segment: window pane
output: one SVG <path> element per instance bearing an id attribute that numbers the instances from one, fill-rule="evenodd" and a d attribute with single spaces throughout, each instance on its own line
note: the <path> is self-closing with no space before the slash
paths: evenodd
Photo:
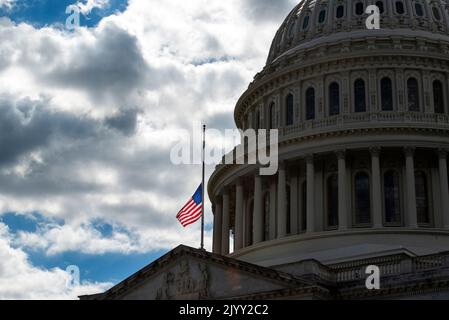
<path id="1" fill-rule="evenodd" d="M 289 94 L 286 99 L 286 125 L 289 126 L 293 125 L 293 116 L 294 110 L 293 95 Z"/>
<path id="2" fill-rule="evenodd" d="M 326 17 L 326 10 L 321 10 L 319 14 L 319 18 L 318 21 L 320 24 L 324 22 Z"/>
<path id="3" fill-rule="evenodd" d="M 341 5 L 337 7 L 336 14 L 336 18 L 340 19 L 341 18 L 344 16 L 344 7 L 345 6 Z"/>
<path id="4" fill-rule="evenodd" d="M 256 130 L 260 129 L 260 112 L 257 112 L 256 115 L 255 128 Z"/>
<path id="5" fill-rule="evenodd" d="M 421 4 L 419 3 L 415 3 L 415 9 L 417 16 L 422 17 L 424 14 L 423 8 Z"/>
<path id="6" fill-rule="evenodd" d="M 400 210 L 400 199 L 399 178 L 399 174 L 395 171 L 390 171 L 384 174 L 384 190 L 385 218 L 386 223 L 401 223 Z"/>
<path id="7" fill-rule="evenodd" d="M 441 81 L 437 80 L 433 83 L 434 106 L 436 114 L 437 113 L 443 113 L 445 112 L 444 107 L 444 99 L 443 86 Z"/>
<path id="8" fill-rule="evenodd" d="M 354 90 L 355 108 L 355 112 L 366 112 L 366 101 L 365 82 L 361 79 L 359 79 L 355 81 L 354 86 Z"/>
<path id="9" fill-rule="evenodd" d="M 392 83 L 391 79 L 387 78 L 383 78 L 381 81 L 381 98 L 382 110 L 385 111 L 392 111 L 393 109 L 393 98 L 392 87 Z"/>
<path id="10" fill-rule="evenodd" d="M 365 173 L 358 173 L 355 178 L 355 198 L 356 214 L 355 219 L 356 224 L 367 224 L 371 222 L 370 184 L 369 176 Z"/>
<path id="11" fill-rule="evenodd" d="M 248 245 L 252 245 L 253 243 L 253 217 L 254 205 L 254 201 L 251 201 L 249 208 L 249 211 L 247 215 L 247 239 Z"/>
<path id="12" fill-rule="evenodd" d="M 264 216 L 265 238 L 264 236 L 265 241 L 269 240 L 270 239 L 269 235 L 270 215 L 270 195 L 271 194 L 267 193 L 264 198 Z"/>
<path id="13" fill-rule="evenodd" d="M 358 2 L 357 4 L 356 2 L 356 13 L 357 15 L 361 15 L 363 14 L 365 10 L 364 5 L 362 2 Z"/>
<path id="14" fill-rule="evenodd" d="M 419 171 L 415 173 L 416 195 L 417 209 L 418 223 L 425 224 L 430 223 L 429 208 L 429 198 L 428 189 L 427 178 L 424 172 Z"/>
<path id="15" fill-rule="evenodd" d="M 339 86 L 338 84 L 334 82 L 329 87 L 329 108 L 330 116 L 337 115 L 340 113 L 340 99 Z"/>
<path id="16" fill-rule="evenodd" d="M 327 183 L 327 208 L 328 226 L 333 227 L 338 226 L 338 204 L 339 206 L 338 199 L 338 175 L 334 174 L 328 178 Z"/>
<path id="17" fill-rule="evenodd" d="M 315 119 L 315 91 L 313 88 L 309 88 L 306 93 L 306 120 L 311 120 Z"/>
<path id="18" fill-rule="evenodd" d="M 408 97 L 408 103 L 409 111 L 418 111 L 420 110 L 419 101 L 419 95 L 418 82 L 415 78 L 411 78 L 407 81 Z"/>
<path id="19" fill-rule="evenodd" d="M 302 221 L 302 231 L 308 230 L 307 229 L 307 183 L 305 180 L 302 185 L 302 217 L 301 215 Z"/>
<path id="20" fill-rule="evenodd" d="M 384 13 L 384 3 L 382 1 L 378 1 L 377 0 L 376 5 L 379 9 L 379 11 L 381 14 Z"/>
<path id="21" fill-rule="evenodd" d="M 276 114 L 274 113 L 276 112 L 275 109 L 275 105 L 273 102 L 270 106 L 270 111 L 269 109 L 270 115 L 270 129 L 275 129 L 276 126 L 275 121 Z"/>
<path id="22" fill-rule="evenodd" d="M 441 21 L 441 15 L 439 9 L 437 7 L 433 7 L 432 9 L 433 13 L 435 19 L 439 21 L 440 19 Z"/>
<path id="23" fill-rule="evenodd" d="M 309 22 L 309 16 L 305 16 L 307 17 L 304 17 L 302 29 L 305 30 L 308 28 Z"/>
<path id="24" fill-rule="evenodd" d="M 405 12 L 404 5 L 402 1 L 396 1 L 396 12 L 399 14 L 404 14 Z"/>
<path id="25" fill-rule="evenodd" d="M 287 234 L 290 234 L 291 232 L 291 216 L 290 212 L 291 208 L 290 202 L 291 194 L 290 195 L 291 190 L 289 185 L 287 185 L 286 188 L 286 217 L 287 219 L 286 223 L 287 229 Z"/>

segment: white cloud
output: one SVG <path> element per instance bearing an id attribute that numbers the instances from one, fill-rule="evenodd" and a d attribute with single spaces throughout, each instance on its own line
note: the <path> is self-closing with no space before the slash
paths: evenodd
<path id="1" fill-rule="evenodd" d="M 7 228 L 3 223 L 0 223 L 0 299 L 68 299 L 77 299 L 79 295 L 91 294 L 101 292 L 109 288 L 113 284 L 107 283 L 97 283 L 81 282 L 80 285 L 73 287 L 67 285 L 70 278 L 66 271 L 59 268 L 48 270 L 36 267 L 29 262 L 28 257 L 24 251 L 18 248 L 12 246 L 13 239 Z"/>
<path id="2" fill-rule="evenodd" d="M 82 1 L 78 1 L 76 4 L 80 9 L 81 13 L 85 14 L 83 15 L 88 15 L 93 9 L 97 8 L 102 9 L 108 6 L 109 4 L 109 0 L 87 0 Z"/>
<path id="3" fill-rule="evenodd" d="M 16 0 L 0 0 L 0 8 L 11 9 L 14 4 Z"/>

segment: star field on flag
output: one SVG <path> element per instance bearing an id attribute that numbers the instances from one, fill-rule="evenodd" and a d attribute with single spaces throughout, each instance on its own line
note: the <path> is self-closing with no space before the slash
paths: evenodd
<path id="1" fill-rule="evenodd" d="M 202 215 L 202 205 L 203 207 L 202 198 L 203 187 L 202 183 L 194 194 L 188 201 L 185 206 L 181 209 L 177 215 L 178 221 L 185 227 L 186 227 L 194 223 L 200 219 Z"/>

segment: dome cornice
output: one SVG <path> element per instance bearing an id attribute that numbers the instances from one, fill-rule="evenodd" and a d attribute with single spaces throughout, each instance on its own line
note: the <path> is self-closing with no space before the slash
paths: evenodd
<path id="1" fill-rule="evenodd" d="M 320 74 L 344 72 L 362 68 L 367 69 L 374 68 L 404 68 L 411 67 L 415 69 L 432 70 L 439 72 L 449 72 L 449 43 L 423 38 L 406 39 L 389 37 L 384 39 L 368 38 L 337 43 L 332 46 L 326 44 L 306 50 L 296 51 L 290 55 L 286 55 L 259 74 L 255 78 L 237 102 L 234 113 L 235 122 L 239 128 L 243 128 L 242 118 L 245 113 L 262 99 L 270 94 L 277 94 L 276 90 L 289 86 L 299 81 L 314 77 Z M 326 47 L 326 54 L 320 54 L 321 47 Z M 350 48 L 345 52 L 345 47 Z"/>

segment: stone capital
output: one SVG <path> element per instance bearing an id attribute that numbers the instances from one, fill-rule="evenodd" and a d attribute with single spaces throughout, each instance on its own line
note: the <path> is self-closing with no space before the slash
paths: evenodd
<path id="1" fill-rule="evenodd" d="M 370 147 L 369 150 L 372 157 L 379 157 L 381 152 L 381 147 L 373 146 L 375 147 Z"/>
<path id="2" fill-rule="evenodd" d="M 408 157 L 413 157 L 416 149 L 415 147 L 407 146 L 405 147 L 404 148 L 404 152 L 407 158 Z"/>
<path id="3" fill-rule="evenodd" d="M 447 159 L 448 154 L 448 150 L 446 149 L 440 148 L 442 149 L 438 149 L 438 153 L 439 159 Z"/>
<path id="4" fill-rule="evenodd" d="M 312 154 L 308 154 L 305 156 L 306 162 L 307 164 L 311 164 L 312 163 L 313 165 L 314 161 L 314 155 Z"/>
<path id="5" fill-rule="evenodd" d="M 337 150 L 335 153 L 337 157 L 338 160 L 346 160 L 346 150 L 342 149 L 343 150 Z"/>

